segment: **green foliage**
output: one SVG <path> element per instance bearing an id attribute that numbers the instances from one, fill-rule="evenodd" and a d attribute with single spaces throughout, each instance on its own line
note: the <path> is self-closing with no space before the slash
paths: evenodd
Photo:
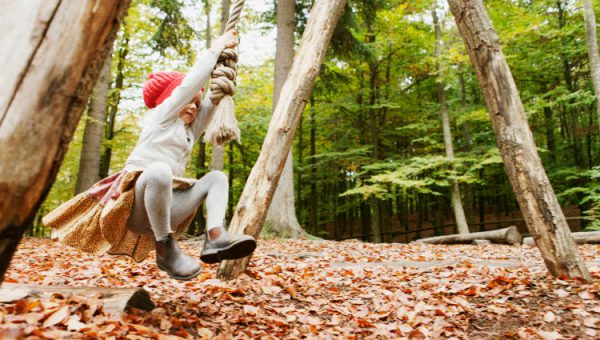
<path id="1" fill-rule="evenodd" d="M 300 182 L 297 210 L 299 219 L 313 234 L 328 237 L 335 224 L 339 230 L 352 223 L 369 225 L 373 200 L 390 204 L 384 214 L 400 216 L 406 207 L 408 227 L 413 228 L 418 218 L 451 223 L 453 214 L 441 208 L 439 202 L 449 202 L 450 180 L 455 179 L 460 183 L 469 220 L 474 220 L 481 205 L 484 214 L 497 216 L 517 210 L 517 203 L 504 171 L 490 118 L 462 40 L 446 7 L 439 2 L 438 12 L 442 26 L 443 49 L 440 58 L 434 58 L 434 32 L 431 21 L 432 1 L 351 0 L 337 26 L 310 101 L 306 104 L 294 149 L 295 180 Z M 560 9 L 556 0 L 527 1 L 495 0 L 485 2 L 520 93 L 535 141 L 555 191 L 564 208 L 580 211 L 590 218 L 587 228 L 599 228 L 600 203 L 599 184 L 600 140 L 580 10 L 575 0 L 564 1 Z M 133 2 L 115 47 L 123 46 L 127 35 L 130 50 L 125 62 L 125 84 L 117 118 L 115 139 L 110 143 L 114 150 L 111 172 L 120 170 L 137 139 L 145 109 L 141 100 L 141 85 L 149 72 L 170 69 L 186 71 L 203 43 L 196 32 L 206 28 L 199 18 L 201 1 L 191 3 L 179 0 L 139 0 Z M 240 65 L 237 82 L 236 110 L 242 133 L 242 144 L 227 148 L 225 170 L 232 178 L 230 200 L 237 202 L 251 168 L 258 156 L 271 116 L 274 60 L 266 60 L 263 64 L 252 66 Z M 41 210 L 47 211 L 70 197 L 77 172 L 81 134 L 80 126 L 55 184 Z M 456 160 L 451 163 L 446 159 L 439 115 L 438 80 L 444 80 Z M 265 13 L 252 13 L 243 21 L 246 28 L 273 29 L 275 16 L 274 5 Z M 297 42 L 302 34 L 312 0 L 296 1 Z M 205 170 L 198 167 L 197 151 L 185 173 L 192 178 Z M 311 150 L 311 131 L 314 135 L 314 155 Z M 209 160 L 211 151 L 209 145 L 206 151 Z M 117 63 L 113 62 L 113 80 Z"/>
<path id="2" fill-rule="evenodd" d="M 178 54 L 186 56 L 190 61 L 193 54 L 190 45 L 190 41 L 196 37 L 196 34 L 183 15 L 184 8 L 182 2 L 178 0 L 151 0 L 150 5 L 160 11 L 159 14 L 151 18 L 151 22 L 155 24 L 158 28 L 150 40 L 152 48 L 157 51 L 164 57 L 168 48 L 173 48 Z"/>
<path id="3" fill-rule="evenodd" d="M 560 171 L 554 175 L 563 177 L 564 182 L 571 183 L 571 185 L 560 192 L 557 196 L 561 201 L 562 204 L 575 204 L 584 207 L 584 213 L 589 219 L 590 223 L 587 227 L 588 230 L 600 230 L 600 166 L 597 166 L 587 171 L 580 171 L 574 168 L 568 168 Z"/>

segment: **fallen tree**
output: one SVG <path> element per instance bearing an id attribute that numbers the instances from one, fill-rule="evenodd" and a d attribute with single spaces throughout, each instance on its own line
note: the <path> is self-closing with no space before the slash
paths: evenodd
<path id="1" fill-rule="evenodd" d="M 515 226 L 512 226 L 507 228 L 488 231 L 465 234 L 456 234 L 432 237 L 417 240 L 416 243 L 441 244 L 469 244 L 476 240 L 487 240 L 492 243 L 505 244 L 520 244 L 522 240 L 522 236 Z"/>
<path id="2" fill-rule="evenodd" d="M 79 295 L 92 295 L 99 296 L 103 303 L 102 307 L 104 311 L 112 314 L 117 314 L 133 307 L 144 310 L 152 310 L 155 306 L 150 297 L 149 293 L 145 290 L 141 288 L 114 288 L 92 287 L 49 286 L 32 285 L 9 283 L 3 283 L 0 289 L 0 303 L 10 303 L 28 297 L 40 298 L 44 296 L 55 294 L 59 294 L 64 296 Z"/>
<path id="3" fill-rule="evenodd" d="M 576 232 L 571 234 L 576 244 L 600 244 L 600 231 L 593 231 L 589 232 Z M 523 244 L 530 245 L 535 245 L 533 237 L 527 237 L 523 239 Z"/>

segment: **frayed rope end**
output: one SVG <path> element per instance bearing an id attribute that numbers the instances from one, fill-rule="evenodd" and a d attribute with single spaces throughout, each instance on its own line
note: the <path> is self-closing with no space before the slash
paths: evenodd
<path id="1" fill-rule="evenodd" d="M 230 141 L 235 140 L 240 144 L 240 136 L 241 134 L 235 114 L 235 106 L 232 96 L 227 95 L 222 98 L 217 106 L 213 115 L 213 118 L 206 130 L 204 136 L 204 142 L 207 143 L 222 145 Z"/>

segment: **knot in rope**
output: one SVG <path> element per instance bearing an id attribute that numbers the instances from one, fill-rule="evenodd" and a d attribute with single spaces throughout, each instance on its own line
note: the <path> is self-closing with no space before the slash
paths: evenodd
<path id="1" fill-rule="evenodd" d="M 211 76 L 211 101 L 216 107 L 212 121 L 205 131 L 204 138 L 205 142 L 210 142 L 221 145 L 229 141 L 234 140 L 240 141 L 240 131 L 237 125 L 234 102 L 232 96 L 235 92 L 235 81 L 237 73 L 237 69 L 238 53 L 233 49 L 225 49 L 221 53 Z M 239 21 L 242 10 L 244 4 L 244 0 L 238 0 L 234 5 L 225 29 L 226 32 L 234 28 Z"/>
<path id="2" fill-rule="evenodd" d="M 211 91 L 211 100 L 214 105 L 218 104 L 223 97 L 227 95 L 232 97 L 235 92 L 235 81 L 237 73 L 237 65 L 238 55 L 236 51 L 232 49 L 225 49 L 220 56 L 216 67 L 213 71 L 211 77 L 212 78 L 210 87 Z"/>

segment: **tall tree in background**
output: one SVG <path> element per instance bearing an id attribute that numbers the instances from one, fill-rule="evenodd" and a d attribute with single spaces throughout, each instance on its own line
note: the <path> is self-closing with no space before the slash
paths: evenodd
<path id="1" fill-rule="evenodd" d="M 126 21 L 123 22 L 123 36 L 120 42 L 117 54 L 117 61 L 115 81 L 110 93 L 106 117 L 106 121 L 104 127 L 104 150 L 101 157 L 100 166 L 100 170 L 99 177 L 103 178 L 107 177 L 109 172 L 112 154 L 112 145 L 111 143 L 114 137 L 115 122 L 119 104 L 121 99 L 121 93 L 124 87 L 124 72 L 126 59 L 129 52 L 129 34 Z"/>
<path id="2" fill-rule="evenodd" d="M 225 145 L 212 144 L 211 164 L 210 167 L 213 170 L 224 170 L 224 163 Z M 229 12 L 231 0 L 222 0 L 221 12 L 220 29 L 220 33 L 223 34 L 229 17 Z"/>
<path id="3" fill-rule="evenodd" d="M 574 243 L 569 227 L 538 155 L 535 144 L 514 79 L 500 47 L 499 40 L 481 0 L 447 0 L 477 75 L 493 126 L 497 142 L 504 165 L 528 228 L 541 252 L 547 267 L 551 274 L 557 276 L 581 277 L 589 281 L 591 277 Z"/>
<path id="4" fill-rule="evenodd" d="M 105 61 L 92 95 L 91 104 L 87 114 L 80 160 L 75 194 L 85 191 L 100 179 L 100 162 L 101 158 L 104 124 L 106 117 L 106 108 L 108 94 L 110 87 L 110 75 L 112 60 L 112 55 L 110 52 Z"/>
<path id="5" fill-rule="evenodd" d="M 347 0 L 319 0 L 314 4 L 301 41 L 298 54 L 295 58 L 287 78 L 281 90 L 280 100 L 272 115 L 268 131 L 257 160 L 252 169 L 239 200 L 230 228 L 231 232 L 241 234 L 259 235 L 276 187 L 290 149 L 292 145 L 294 135 L 304 108 L 310 96 L 320 69 L 334 29 Z M 228 280 L 234 279 L 246 269 L 250 256 L 241 259 L 221 261 L 218 271 L 218 278 Z"/>
<path id="6" fill-rule="evenodd" d="M 279 237 L 294 238 L 301 236 L 304 232 L 299 223 L 296 216 L 294 198 L 293 163 L 292 148 L 290 148 L 286 162 L 266 217 L 264 230 L 268 233 L 272 233 Z M 275 64 L 275 75 L 273 95 L 273 110 L 275 110 L 280 94 L 282 86 L 286 79 L 293 62 L 294 54 L 295 6 L 295 0 L 277 0 L 277 34 Z"/>
<path id="7" fill-rule="evenodd" d="M 198 159 L 195 177 L 198 179 L 207 173 L 206 160 L 206 143 L 204 143 L 202 139 L 199 139 L 198 144 L 199 144 L 198 151 Z M 212 29 L 210 17 L 211 13 L 211 0 L 203 0 L 204 8 L 204 13 L 206 20 L 205 32 L 206 48 L 210 48 L 212 39 L 211 34 Z M 206 219 L 203 213 L 202 206 L 196 214 L 194 223 L 187 232 L 193 235 L 198 235 L 202 233 L 206 226 Z M 204 88 L 209 88 L 208 83 Z"/>
<path id="8" fill-rule="evenodd" d="M 434 1 L 432 7 L 432 15 L 435 32 L 435 52 L 439 102 L 440 106 L 440 116 L 442 124 L 444 143 L 447 158 L 451 164 L 453 171 L 455 167 L 454 147 L 453 146 L 447 100 L 446 99 L 444 76 L 441 63 L 441 59 L 443 44 L 441 34 L 441 24 L 437 14 L 437 1 Z M 469 233 L 469 230 L 463 207 L 459 185 L 458 181 L 454 177 L 451 180 L 451 202 L 455 216 L 458 233 L 463 234 Z M 455 170 L 451 173 L 455 176 Z"/>
<path id="9" fill-rule="evenodd" d="M 596 27 L 596 20 L 592 0 L 583 0 L 583 15 L 585 24 L 586 36 L 586 41 L 589 59 L 589 66 L 592 79 L 593 87 L 596 100 L 596 106 L 598 119 L 598 123 L 600 126 L 600 57 L 598 47 L 598 43 Z"/>

